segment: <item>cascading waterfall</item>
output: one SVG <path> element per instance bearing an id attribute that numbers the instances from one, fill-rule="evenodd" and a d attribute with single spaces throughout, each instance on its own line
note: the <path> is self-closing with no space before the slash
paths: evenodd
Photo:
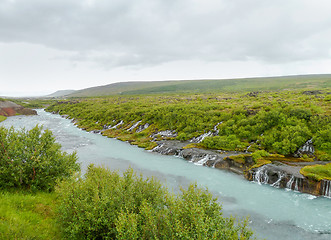
<path id="1" fill-rule="evenodd" d="M 194 163 L 196 165 L 202 165 L 202 166 L 209 160 L 214 160 L 218 157 L 215 155 L 206 154 L 202 159 Z"/>
<path id="2" fill-rule="evenodd" d="M 141 123 L 139 122 L 143 122 L 141 120 L 137 122 L 132 125 L 127 131 L 131 131 L 135 128 Z"/>
<path id="3" fill-rule="evenodd" d="M 278 188 L 279 188 L 281 180 L 284 178 L 285 174 L 282 172 L 278 172 L 278 180 L 271 185 L 272 186 Z"/>
<path id="4" fill-rule="evenodd" d="M 253 182 L 254 181 L 261 185 L 262 184 L 268 184 L 269 179 L 268 172 L 265 166 L 260 167 L 255 173 L 254 178 Z"/>
<path id="5" fill-rule="evenodd" d="M 298 188 L 299 180 L 297 177 L 295 180 L 295 184 L 294 191 L 299 191 L 299 186 Z"/>
<path id="6" fill-rule="evenodd" d="M 295 178 L 293 175 L 292 175 L 290 179 L 287 183 L 286 185 L 286 189 L 292 190 L 292 186 L 294 182 Z"/>
<path id="7" fill-rule="evenodd" d="M 292 175 L 290 179 L 287 183 L 286 185 L 286 189 L 297 191 L 299 191 L 299 184 L 301 180 L 301 179 L 298 178 Z"/>
<path id="8" fill-rule="evenodd" d="M 323 182 L 322 195 L 326 197 L 331 198 L 331 181 L 327 180 L 324 180 Z"/>

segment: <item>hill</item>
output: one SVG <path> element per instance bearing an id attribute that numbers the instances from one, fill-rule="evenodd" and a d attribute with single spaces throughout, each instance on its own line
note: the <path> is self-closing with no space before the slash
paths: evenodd
<path id="1" fill-rule="evenodd" d="M 123 82 L 83 89 L 79 90 L 67 95 L 69 97 L 84 97 L 95 96 L 118 95 L 154 94 L 167 93 L 169 94 L 174 93 L 203 93 L 220 91 L 225 92 L 241 92 L 250 91 L 273 90 L 296 89 L 320 89 L 331 88 L 331 74 L 324 74 L 322 75 L 303 75 L 291 76 L 271 77 L 251 78 L 229 79 L 222 79 L 188 80 L 166 81 L 153 81 L 149 82 L 145 81 L 141 82 Z"/>
<path id="2" fill-rule="evenodd" d="M 71 94 L 75 92 L 75 90 L 60 90 L 58 91 L 57 91 L 53 93 L 46 96 L 44 97 L 51 98 L 63 97 L 70 94 Z"/>

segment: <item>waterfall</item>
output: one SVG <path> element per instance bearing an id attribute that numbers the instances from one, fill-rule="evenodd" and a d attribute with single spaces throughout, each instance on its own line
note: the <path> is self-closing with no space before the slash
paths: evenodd
<path id="1" fill-rule="evenodd" d="M 322 195 L 326 197 L 331 198 L 331 181 L 327 180 L 323 180 L 323 182 Z"/>
<path id="2" fill-rule="evenodd" d="M 245 153 L 248 153 L 248 151 L 251 147 L 251 145 L 250 145 L 246 148 Z"/>
<path id="3" fill-rule="evenodd" d="M 255 173 L 254 178 L 253 182 L 254 181 L 261 185 L 262 184 L 268 184 L 269 179 L 268 172 L 265 166 L 260 167 Z"/>
<path id="4" fill-rule="evenodd" d="M 150 126 L 149 123 L 147 123 L 144 125 L 139 126 L 137 130 L 136 131 L 137 133 L 141 132 L 146 129 Z"/>
<path id="5" fill-rule="evenodd" d="M 294 191 L 299 191 L 298 182 L 299 184 L 299 180 L 297 177 L 295 180 L 295 184 Z"/>
<path id="6" fill-rule="evenodd" d="M 278 188 L 279 188 L 281 180 L 282 180 L 285 175 L 283 172 L 278 172 L 278 180 L 271 185 L 272 186 Z"/>
<path id="7" fill-rule="evenodd" d="M 209 132 L 203 134 L 197 137 L 190 140 L 190 142 L 195 143 L 201 143 L 206 137 L 213 136 L 213 134 L 210 130 Z"/>
<path id="8" fill-rule="evenodd" d="M 124 123 L 122 119 L 119 123 L 109 129 L 117 129 L 118 127 L 119 126 L 123 124 Z"/>
<path id="9" fill-rule="evenodd" d="M 153 134 L 149 136 L 153 138 L 158 136 L 163 137 L 177 137 L 178 134 L 174 131 L 170 130 L 164 130 L 166 131 L 161 131 Z"/>
<path id="10" fill-rule="evenodd" d="M 222 121 L 218 123 L 214 126 L 213 130 L 215 131 L 215 135 L 218 135 L 219 134 L 219 130 L 217 128 L 219 125 L 223 123 Z"/>
<path id="11" fill-rule="evenodd" d="M 203 158 L 196 162 L 193 163 L 196 165 L 198 165 L 203 166 L 209 159 L 209 155 L 208 154 L 203 157 Z"/>
<path id="12" fill-rule="evenodd" d="M 190 141 L 190 142 L 195 143 L 200 143 L 207 137 L 213 136 L 217 136 L 219 134 L 219 130 L 216 128 L 221 124 L 223 123 L 221 122 L 217 123 L 213 128 L 213 131 L 215 132 L 210 131 L 201 135 L 197 137 L 192 138 Z"/>
<path id="13" fill-rule="evenodd" d="M 287 183 L 286 185 L 286 189 L 292 190 L 292 187 L 295 177 L 292 175 L 290 179 Z"/>
<path id="14" fill-rule="evenodd" d="M 196 165 L 203 165 L 201 166 L 205 165 L 205 163 L 209 160 L 216 160 L 217 156 L 215 155 L 206 154 L 203 158 L 196 162 L 193 163 Z"/>
<path id="15" fill-rule="evenodd" d="M 301 179 L 296 177 L 292 175 L 290 179 L 287 183 L 286 185 L 286 189 L 292 190 L 295 191 L 299 191 L 299 186 Z"/>
<path id="16" fill-rule="evenodd" d="M 139 125 L 142 120 L 141 120 L 137 122 L 130 127 L 127 131 L 131 131 Z"/>

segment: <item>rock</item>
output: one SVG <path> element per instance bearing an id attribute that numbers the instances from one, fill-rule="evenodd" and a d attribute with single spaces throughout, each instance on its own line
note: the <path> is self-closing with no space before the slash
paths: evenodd
<path id="1" fill-rule="evenodd" d="M 37 113 L 35 110 L 29 109 L 10 101 L 0 101 L 0 115 L 8 117 L 10 116 L 21 115 L 37 115 Z"/>
<path id="2" fill-rule="evenodd" d="M 322 92 L 318 90 L 312 90 L 310 91 L 306 91 L 302 92 L 302 94 L 309 95 L 315 95 L 322 94 Z"/>

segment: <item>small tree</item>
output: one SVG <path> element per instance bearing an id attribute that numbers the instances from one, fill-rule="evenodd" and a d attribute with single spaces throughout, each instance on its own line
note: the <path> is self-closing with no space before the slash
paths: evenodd
<path id="1" fill-rule="evenodd" d="M 0 130 L 0 184 L 1 188 L 19 188 L 35 190 L 42 190 L 49 191 L 53 190 L 58 180 L 62 180 L 71 176 L 74 172 L 79 171 L 80 167 L 77 161 L 76 153 L 69 154 L 62 152 L 60 144 L 56 143 L 51 131 L 48 130 L 42 131 L 42 127 L 37 126 L 29 131 L 24 129 L 17 131 L 12 128 L 8 129 L 1 127 Z"/>

